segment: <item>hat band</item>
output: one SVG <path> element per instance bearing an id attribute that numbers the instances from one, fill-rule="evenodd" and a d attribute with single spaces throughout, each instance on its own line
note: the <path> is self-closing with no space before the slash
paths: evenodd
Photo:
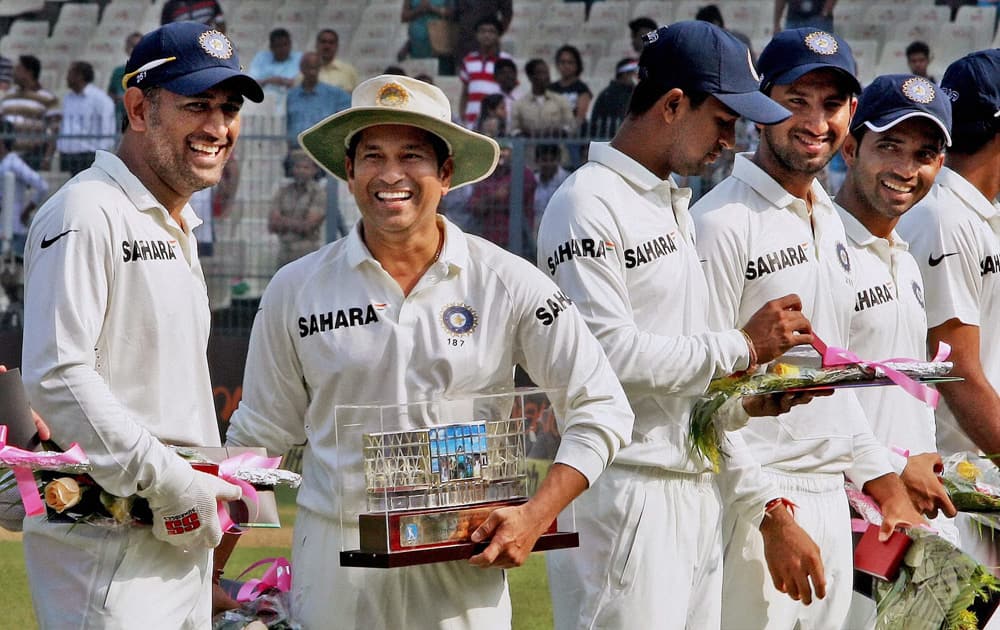
<path id="1" fill-rule="evenodd" d="M 168 63 L 177 59 L 176 57 L 169 57 L 151 61 L 145 64 L 134 71 L 123 75 L 122 80 L 122 89 L 127 89 L 129 80 L 138 75 Z"/>

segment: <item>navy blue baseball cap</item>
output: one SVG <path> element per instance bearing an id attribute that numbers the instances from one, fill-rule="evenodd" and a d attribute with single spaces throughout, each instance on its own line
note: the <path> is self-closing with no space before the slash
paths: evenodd
<path id="1" fill-rule="evenodd" d="M 972 52 L 952 63 L 946 70 L 941 80 L 941 86 L 951 99 L 956 133 L 961 129 L 964 132 L 994 130 L 1000 122 L 1000 48 Z"/>
<path id="2" fill-rule="evenodd" d="M 261 102 L 264 96 L 261 86 L 251 77 L 242 71 L 234 46 L 225 35 L 209 26 L 194 22 L 174 22 L 160 27 L 144 35 L 134 48 L 126 65 L 122 83 L 123 88 L 134 87 L 144 88 L 157 86 L 185 96 L 197 95 L 224 81 L 232 79 L 244 96 L 255 102 Z"/>
<path id="3" fill-rule="evenodd" d="M 842 72 L 855 94 L 861 93 L 861 87 L 856 75 L 856 63 L 849 45 L 839 36 L 814 28 L 788 29 L 775 34 L 758 58 L 758 66 L 761 76 L 762 88 L 765 92 L 775 85 L 789 85 L 804 75 L 814 70 L 831 68 Z"/>
<path id="4" fill-rule="evenodd" d="M 876 132 L 882 132 L 910 118 L 919 117 L 927 118 L 936 124 L 942 132 L 947 146 L 951 145 L 952 106 L 949 97 L 939 88 L 926 78 L 908 74 L 881 75 L 870 83 L 861 93 L 852 123 L 852 131 L 863 125 Z"/>
<path id="5" fill-rule="evenodd" d="M 790 112 L 760 92 L 759 79 L 748 48 L 730 33 L 705 21 L 681 21 L 650 32 L 643 36 L 645 44 L 639 59 L 639 81 L 661 81 L 683 89 L 705 92 L 715 97 L 743 117 L 760 124 L 775 124 L 790 117 Z"/>

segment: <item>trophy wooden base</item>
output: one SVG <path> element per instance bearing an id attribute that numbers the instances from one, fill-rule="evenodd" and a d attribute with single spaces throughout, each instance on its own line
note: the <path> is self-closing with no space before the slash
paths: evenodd
<path id="1" fill-rule="evenodd" d="M 382 568 L 393 568 L 450 561 L 465 560 L 481 552 L 488 546 L 488 542 L 473 543 L 467 542 L 443 546 L 388 552 L 369 552 L 358 550 L 344 551 L 340 552 L 340 565 L 347 567 Z M 579 536 L 577 532 L 551 532 L 542 535 L 531 550 L 535 552 L 566 548 L 579 547 Z"/>

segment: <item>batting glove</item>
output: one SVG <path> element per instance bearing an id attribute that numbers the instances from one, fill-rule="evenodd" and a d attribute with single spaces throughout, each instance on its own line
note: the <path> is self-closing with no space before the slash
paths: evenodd
<path id="1" fill-rule="evenodd" d="M 157 539 L 186 550 L 214 548 L 220 543 L 223 534 L 217 513 L 217 501 L 234 501 L 242 498 L 241 488 L 212 475 L 188 468 L 190 481 L 179 493 L 163 492 L 169 487 L 182 487 L 176 478 L 165 484 L 156 484 L 151 488 L 159 491 L 139 493 L 147 497 L 153 518 L 153 534 Z"/>

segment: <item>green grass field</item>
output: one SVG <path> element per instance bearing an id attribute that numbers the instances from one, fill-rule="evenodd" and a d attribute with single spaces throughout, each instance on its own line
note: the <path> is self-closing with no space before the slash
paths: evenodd
<path id="1" fill-rule="evenodd" d="M 524 566 L 508 572 L 514 615 L 513 630 L 547 630 L 553 627 L 544 554 L 534 554 Z M 3 627 L 33 630 L 37 628 L 32 610 L 25 571 L 21 543 L 13 539 L 0 541 L 0 605 L 4 613 Z M 235 577 L 239 570 L 260 559 L 278 556 L 290 557 L 289 543 L 291 528 L 294 523 L 294 496 L 292 492 L 278 493 L 283 529 L 253 532 L 241 541 L 228 562 L 227 577 Z M 262 569 L 249 575 L 258 577 Z M 279 546 L 266 544 L 278 540 Z"/>

